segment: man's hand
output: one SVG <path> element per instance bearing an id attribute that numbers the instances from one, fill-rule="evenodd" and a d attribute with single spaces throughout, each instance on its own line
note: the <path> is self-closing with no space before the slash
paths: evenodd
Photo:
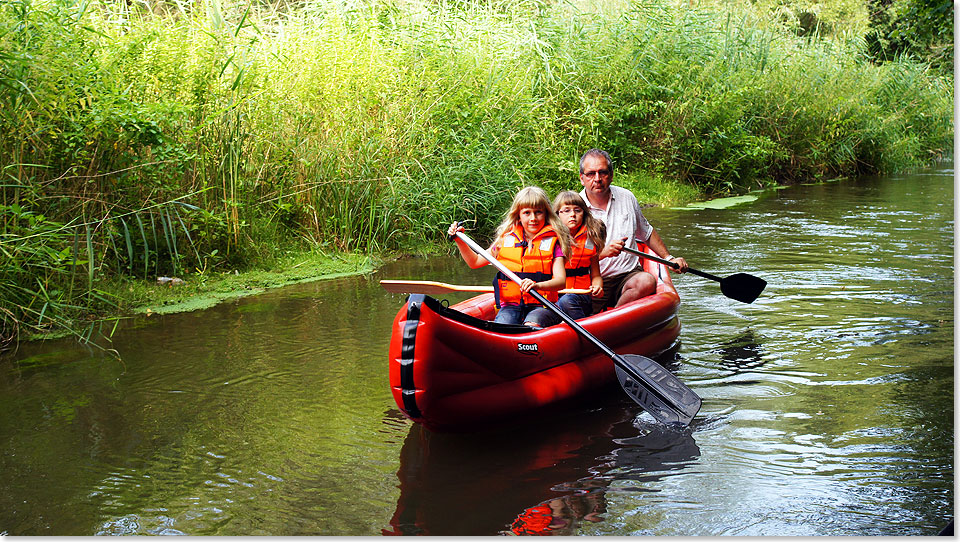
<path id="1" fill-rule="evenodd" d="M 610 244 L 606 245 L 600 253 L 599 258 L 600 259 L 617 256 L 621 253 L 628 237 L 624 237 L 617 241 L 612 241 Z"/>
<path id="2" fill-rule="evenodd" d="M 676 257 L 670 256 L 666 259 L 668 259 L 679 266 L 679 267 L 674 270 L 679 273 L 685 273 L 689 267 L 685 259 L 681 257 Z"/>

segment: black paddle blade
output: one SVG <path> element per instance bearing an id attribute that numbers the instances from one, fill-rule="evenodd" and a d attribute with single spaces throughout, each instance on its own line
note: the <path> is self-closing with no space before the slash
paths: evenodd
<path id="1" fill-rule="evenodd" d="M 720 282 L 721 291 L 725 296 L 748 304 L 757 299 L 767 284 L 766 281 L 758 277 L 744 273 L 739 273 L 723 278 Z"/>
<path id="2" fill-rule="evenodd" d="M 638 355 L 623 355 L 614 360 L 624 363 L 615 363 L 616 373 L 623 388 L 631 398 L 639 404 L 660 422 L 669 425 L 687 426 L 701 408 L 701 398 L 668 370 L 650 358 Z M 641 380 L 630 375 L 631 370 L 645 377 Z"/>

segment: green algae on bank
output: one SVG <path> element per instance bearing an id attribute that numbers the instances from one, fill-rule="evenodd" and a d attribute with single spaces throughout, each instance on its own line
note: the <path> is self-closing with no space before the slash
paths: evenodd
<path id="1" fill-rule="evenodd" d="M 346 252 L 333 254 L 318 251 L 290 253 L 263 268 L 229 272 L 188 273 L 173 281 L 158 282 L 157 277 L 150 280 L 117 277 L 101 280 L 95 284 L 100 299 L 106 302 L 90 312 L 85 321 L 84 328 L 76 329 L 53 328 L 41 333 L 23 333 L 19 341 L 39 341 L 75 337 L 84 343 L 103 348 L 123 320 L 127 325 L 144 315 L 183 313 L 210 308 L 224 301 L 263 293 L 268 290 L 295 284 L 371 273 L 382 263 L 381 259 L 373 256 Z"/>
<path id="2" fill-rule="evenodd" d="M 760 198 L 755 195 L 748 194 L 739 196 L 719 198 L 706 201 L 689 203 L 682 207 L 672 207 L 672 209 L 689 211 L 690 210 L 715 209 L 724 209 L 738 205 L 755 201 Z"/>
<path id="3" fill-rule="evenodd" d="M 121 307 L 135 314 L 166 314 L 206 309 L 226 300 L 260 294 L 267 290 L 300 283 L 331 279 L 373 272 L 379 261 L 367 255 L 348 253 L 329 254 L 320 252 L 306 252 L 288 255 L 266 269 L 258 269 L 220 273 L 202 273 L 185 275 L 178 284 L 168 283 L 164 285 L 153 282 L 127 280 L 111 283 L 104 289 L 121 300 Z"/>
<path id="4" fill-rule="evenodd" d="M 328 274 L 287 281 L 271 282 L 263 287 L 249 286 L 242 290 L 218 291 L 197 294 L 181 301 L 166 301 L 162 304 L 142 306 L 133 309 L 134 314 L 168 314 L 194 311 L 210 308 L 226 300 L 234 299 L 261 294 L 270 289 L 301 283 L 333 279 L 371 272 L 373 268 L 352 271 Z"/>

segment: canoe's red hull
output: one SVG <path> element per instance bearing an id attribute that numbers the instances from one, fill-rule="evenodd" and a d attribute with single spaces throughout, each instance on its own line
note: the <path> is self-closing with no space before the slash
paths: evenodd
<path id="1" fill-rule="evenodd" d="M 564 323 L 537 331 L 518 333 L 483 324 L 478 320 L 492 320 L 494 313 L 493 294 L 484 294 L 446 308 L 430 297 L 414 293 L 395 317 L 389 352 L 389 378 L 395 401 L 406 416 L 434 431 L 464 431 L 481 424 L 519 415 L 598 390 L 611 384 L 616 378 L 613 361 Z M 662 265 L 645 259 L 645 269 L 658 277 L 658 292 L 632 303 L 579 320 L 584 328 L 618 353 L 652 356 L 669 349 L 676 343 L 680 330 L 677 312 L 680 301 L 667 271 Z"/>

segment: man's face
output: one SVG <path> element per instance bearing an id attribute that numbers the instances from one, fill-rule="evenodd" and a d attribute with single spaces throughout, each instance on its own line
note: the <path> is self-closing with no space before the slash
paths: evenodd
<path id="1" fill-rule="evenodd" d="M 602 156 L 592 155 L 584 159 L 582 172 L 580 175 L 580 179 L 587 193 L 602 194 L 608 193 L 611 179 L 611 172 L 606 160 Z"/>

